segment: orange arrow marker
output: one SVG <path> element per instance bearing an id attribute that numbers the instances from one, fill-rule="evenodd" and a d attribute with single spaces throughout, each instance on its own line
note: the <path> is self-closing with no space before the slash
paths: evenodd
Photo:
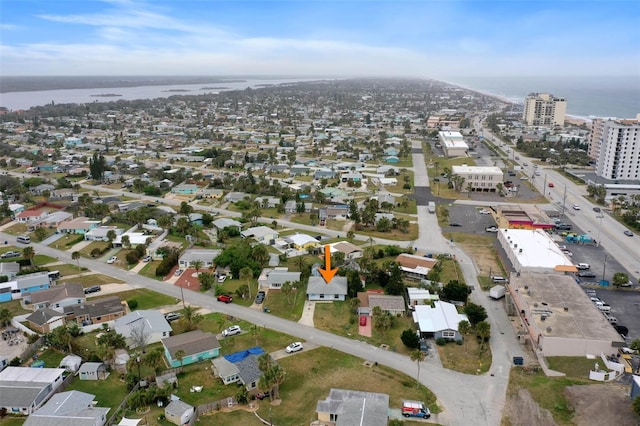
<path id="1" fill-rule="evenodd" d="M 330 246 L 326 245 L 324 250 L 325 258 L 325 269 L 320 268 L 319 271 L 327 284 L 331 281 L 337 272 L 338 268 L 331 269 L 331 259 Z"/>

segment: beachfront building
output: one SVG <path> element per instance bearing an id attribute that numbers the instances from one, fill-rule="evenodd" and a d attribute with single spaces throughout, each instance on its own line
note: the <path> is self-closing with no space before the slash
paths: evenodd
<path id="1" fill-rule="evenodd" d="M 466 192 L 470 190 L 474 192 L 496 192 L 496 186 L 503 183 L 503 172 L 499 167 L 491 166 L 473 166 L 462 165 L 458 166 L 452 166 L 451 170 L 453 176 L 460 176 L 465 179 L 462 185 L 462 192 Z"/>
<path id="2" fill-rule="evenodd" d="M 438 134 L 439 140 L 442 146 L 444 152 L 447 157 L 466 157 L 468 152 L 469 146 L 464 140 L 463 136 L 460 132 L 450 131 L 440 131 Z"/>
<path id="3" fill-rule="evenodd" d="M 596 174 L 600 177 L 613 180 L 624 180 L 637 181 L 640 177 L 640 143 L 640 113 L 638 118 L 622 120 L 606 119 L 597 119 L 593 121 L 592 130 L 589 142 L 589 155 L 596 160 Z"/>
<path id="4" fill-rule="evenodd" d="M 565 99 L 555 97 L 551 94 L 543 93 L 531 93 L 525 97 L 524 106 L 523 121 L 530 126 L 551 126 L 556 125 L 563 126 L 564 124 L 567 104 Z"/>

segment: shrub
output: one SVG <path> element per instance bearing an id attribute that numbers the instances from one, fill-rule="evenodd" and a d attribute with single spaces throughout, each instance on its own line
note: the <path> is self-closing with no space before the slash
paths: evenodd
<path id="1" fill-rule="evenodd" d="M 125 257 L 126 260 L 129 265 L 137 264 L 141 257 L 138 252 L 139 251 L 134 250 L 130 250 L 132 251 L 128 251 Z"/>
<path id="2" fill-rule="evenodd" d="M 96 258 L 100 256 L 102 254 L 102 250 L 99 248 L 95 248 L 91 250 L 90 255 L 92 258 Z"/>
<path id="3" fill-rule="evenodd" d="M 436 344 L 440 346 L 443 346 L 447 344 L 447 340 L 441 337 L 437 339 L 436 340 Z"/>
<path id="4" fill-rule="evenodd" d="M 134 310 L 137 308 L 138 304 L 137 300 L 136 299 L 132 299 L 127 301 L 127 304 L 130 310 Z"/>
<path id="5" fill-rule="evenodd" d="M 419 339 L 415 331 L 409 328 L 409 329 L 404 330 L 401 335 L 401 339 L 405 346 L 409 347 L 407 348 L 415 349 L 419 347 Z"/>

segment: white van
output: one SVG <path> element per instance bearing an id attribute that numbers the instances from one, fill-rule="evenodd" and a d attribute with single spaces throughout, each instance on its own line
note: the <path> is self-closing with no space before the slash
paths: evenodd
<path id="1" fill-rule="evenodd" d="M 505 278 L 506 277 L 496 276 L 491 277 L 493 283 L 497 283 L 504 284 L 508 282 L 509 281 Z"/>
<path id="2" fill-rule="evenodd" d="M 27 235 L 20 235 L 22 236 L 18 236 L 16 240 L 18 243 L 29 244 L 31 243 L 30 237 Z"/>

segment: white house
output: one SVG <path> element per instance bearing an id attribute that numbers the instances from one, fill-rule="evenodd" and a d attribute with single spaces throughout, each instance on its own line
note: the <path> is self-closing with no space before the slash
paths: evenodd
<path id="1" fill-rule="evenodd" d="M 131 337 L 137 334 L 142 334 L 146 336 L 146 344 L 156 343 L 169 336 L 172 330 L 170 325 L 159 310 L 137 310 L 114 321 L 114 327 L 116 332 L 124 336 L 129 347 L 134 348 L 138 346 L 138 343 Z"/>
<path id="2" fill-rule="evenodd" d="M 8 413 L 28 415 L 43 405 L 56 391 L 63 381 L 63 374 L 66 370 L 62 368 L 42 368 L 18 367 L 8 366 L 0 374 L 0 409 L 5 408 Z"/>
<path id="3" fill-rule="evenodd" d="M 256 241 L 268 245 L 270 245 L 272 241 L 276 240 L 278 237 L 278 232 L 266 226 L 256 226 L 258 227 L 253 227 L 241 232 L 241 236 L 245 238 L 253 237 Z"/>
<path id="4" fill-rule="evenodd" d="M 307 288 L 307 296 L 309 301 L 335 301 L 333 300 L 343 301 L 346 299 L 347 291 L 347 278 L 340 276 L 334 276 L 332 280 L 327 284 L 322 276 L 310 276 Z"/>
<path id="5" fill-rule="evenodd" d="M 103 426 L 107 420 L 107 414 L 111 408 L 101 407 L 97 407 L 95 403 L 95 395 L 73 390 L 74 391 L 61 392 L 52 396 L 50 400 L 43 406 L 28 417 L 24 424 L 26 426 L 54 426 L 58 425 L 79 426 Z"/>
<path id="6" fill-rule="evenodd" d="M 301 273 L 299 272 L 288 271 L 288 267 L 277 267 L 273 268 L 264 268 L 261 273 L 260 277 L 258 279 L 259 288 L 280 289 L 285 282 L 297 283 L 296 282 L 300 281 L 300 277 Z"/>
<path id="7" fill-rule="evenodd" d="M 458 330 L 458 324 L 463 320 L 468 321 L 467 315 L 457 313 L 456 306 L 450 303 L 435 300 L 433 308 L 431 305 L 416 305 L 413 312 L 413 320 L 418 326 L 421 336 L 426 337 L 442 338 L 456 340 L 462 340 L 462 336 Z"/>
<path id="8" fill-rule="evenodd" d="M 407 287 L 408 298 L 410 307 L 417 305 L 424 305 L 426 302 L 431 303 L 431 301 L 439 300 L 439 296 L 436 294 L 430 294 L 429 290 L 421 288 L 413 287 Z"/>
<path id="9" fill-rule="evenodd" d="M 212 268 L 214 265 L 214 260 L 221 252 L 221 250 L 209 249 L 189 249 L 184 252 L 180 257 L 178 262 L 180 268 L 185 269 L 189 267 L 196 261 L 202 262 L 201 269 Z"/>

